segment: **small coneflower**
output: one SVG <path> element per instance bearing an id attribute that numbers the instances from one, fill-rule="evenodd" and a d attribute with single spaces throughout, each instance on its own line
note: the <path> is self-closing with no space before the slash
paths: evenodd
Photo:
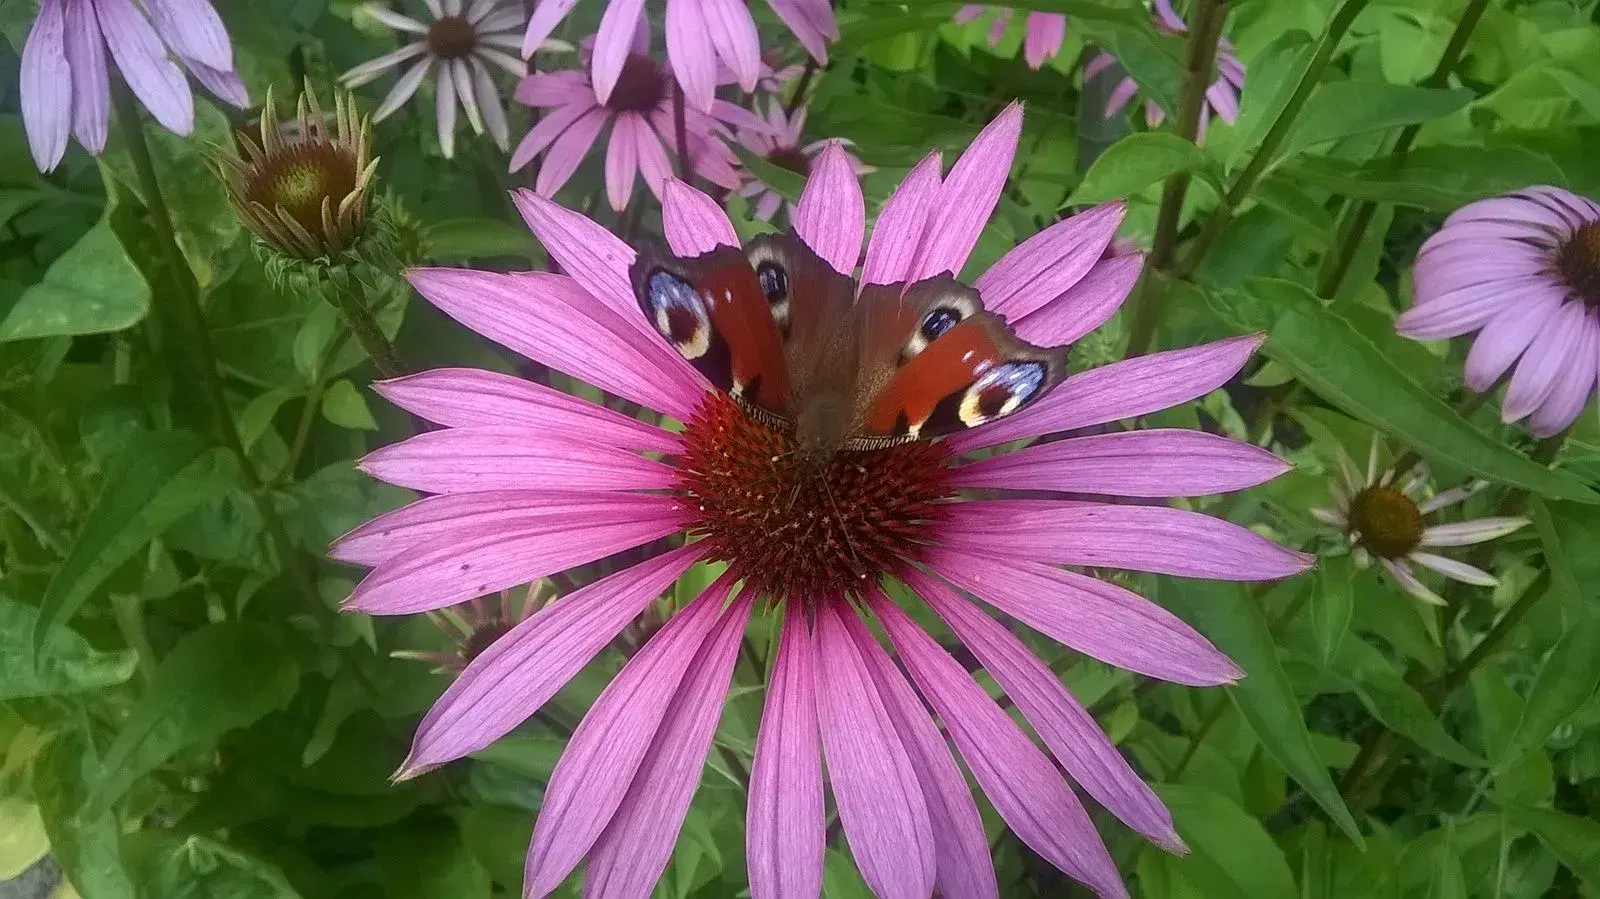
<path id="1" fill-rule="evenodd" d="M 1348 458 L 1341 455 L 1342 478 L 1335 478 L 1329 488 L 1336 507 L 1311 509 L 1313 516 L 1340 530 L 1350 545 L 1357 565 L 1366 568 L 1374 558 L 1407 593 L 1427 603 L 1441 605 L 1445 602 L 1419 578 L 1414 566 L 1421 566 L 1453 580 L 1476 586 L 1494 586 L 1499 582 L 1493 575 L 1469 564 L 1435 553 L 1435 549 L 1478 544 L 1509 534 L 1529 524 L 1529 519 L 1516 517 L 1488 517 L 1458 522 L 1428 525 L 1427 516 L 1459 504 L 1487 485 L 1477 481 L 1426 496 L 1428 477 L 1420 468 L 1401 480 L 1393 470 L 1379 471 L 1380 443 L 1374 437 L 1365 474 L 1357 472 Z"/>
<path id="2" fill-rule="evenodd" d="M 595 91 L 588 73 L 581 69 L 536 73 L 523 78 L 514 97 L 526 105 L 547 110 L 518 145 L 511 158 L 510 169 L 516 171 L 543 155 L 534 190 L 550 197 L 568 181 L 609 125 L 605 159 L 605 182 L 608 202 L 615 211 L 626 209 L 639 175 L 659 199 L 664 181 L 672 175 L 676 141 L 673 94 L 678 88 L 664 67 L 641 50 L 627 56 L 616 85 L 604 101 Z M 759 115 L 725 100 L 715 100 L 708 113 L 690 107 L 684 110 L 685 136 L 694 173 L 729 191 L 741 184 L 736 156 L 724 141 L 733 126 L 765 132 L 769 126 Z"/>
<path id="3" fill-rule="evenodd" d="M 22 50 L 20 73 L 21 112 L 32 156 L 39 171 L 52 171 L 63 158 L 69 134 L 96 157 L 103 151 L 108 134 L 111 97 L 110 69 L 114 68 L 135 97 L 164 128 L 188 136 L 194 125 L 193 99 L 185 70 L 217 98 L 242 109 L 250 105 L 247 91 L 235 72 L 231 39 L 210 0 L 156 0 L 141 5 L 129 0 L 43 0 Z"/>
<path id="4" fill-rule="evenodd" d="M 1066 39 L 1067 18 L 1065 14 L 1031 11 L 1025 16 L 1023 48 L 1025 61 L 1030 68 L 1037 70 L 1061 51 Z M 1009 7 L 994 7 L 986 42 L 992 47 L 999 44 L 1012 20 L 1014 13 Z M 984 5 L 967 4 L 954 15 L 957 23 L 971 22 L 991 10 Z"/>
<path id="5" fill-rule="evenodd" d="M 675 80 L 683 85 L 686 103 L 697 110 L 710 113 L 721 69 L 728 70 L 744 92 L 753 92 L 762 76 L 760 36 L 746 0 L 665 0 L 664 17 L 668 65 Z M 644 0 L 610 0 L 600 21 L 589 71 L 599 104 L 609 103 L 613 91 L 622 88 L 630 56 L 649 50 L 636 46 L 640 36 L 649 34 Z M 767 0 L 772 9 L 816 61 L 826 63 L 826 41 L 838 39 L 839 32 L 830 0 Z M 545 0 L 537 5 L 529 20 L 522 44 L 523 57 L 531 56 L 576 5 L 576 0 Z"/>
<path id="6" fill-rule="evenodd" d="M 356 114 L 353 100 L 347 93 L 336 92 L 332 132 L 313 92 L 308 88 L 300 97 L 293 123 L 281 122 L 270 88 L 261 113 L 258 136 L 234 131 L 240 154 L 218 153 L 216 157 L 230 202 L 245 226 L 276 253 L 303 259 L 333 257 L 353 246 L 361 237 L 367 221 L 372 179 L 378 160 L 371 156 L 370 122 Z"/>
<path id="7" fill-rule="evenodd" d="M 459 674 L 475 659 L 512 629 L 536 612 L 548 601 L 541 584 L 522 593 L 521 600 L 514 598 L 511 591 L 501 591 L 497 598 L 478 597 L 454 607 L 428 611 L 425 616 L 453 646 L 448 650 L 399 650 L 389 653 L 392 657 L 424 662 L 432 665 L 435 673 Z"/>
<path id="8" fill-rule="evenodd" d="M 1239 95 L 1245 81 L 1245 68 L 1227 38 L 1220 36 L 1215 58 L 1218 77 L 1207 88 L 1198 126 L 1197 139 L 1202 141 L 1213 115 L 1230 124 L 1236 121 L 1239 111 Z M 1176 12 L 1170 0 L 1154 0 L 1155 26 L 1159 31 L 1171 35 L 1187 34 L 1187 25 Z M 1120 113 L 1138 92 L 1138 85 L 1132 77 L 1123 77 L 1107 98 L 1104 116 L 1110 118 Z M 1115 57 L 1103 52 L 1093 57 L 1085 67 L 1084 78 L 1089 79 L 1115 64 Z M 1154 100 L 1145 100 L 1146 123 L 1152 128 L 1164 122 L 1166 112 Z"/>
<path id="9" fill-rule="evenodd" d="M 1528 417 L 1532 434 L 1544 438 L 1564 431 L 1589 406 L 1600 372 L 1600 204 L 1557 187 L 1538 186 L 1472 203 L 1450 214 L 1442 228 L 1425 242 L 1414 265 L 1413 306 L 1398 317 L 1396 327 L 1400 334 L 1419 340 L 1445 339 L 1479 332 L 1465 363 L 1465 381 L 1474 391 L 1486 392 L 1511 372 L 1501 411 L 1506 423 Z"/>
<path id="10" fill-rule="evenodd" d="M 407 16 L 379 2 L 360 7 L 366 14 L 393 29 L 417 38 L 404 46 L 353 68 L 341 76 L 342 84 L 352 89 L 369 83 L 385 73 L 410 62 L 386 96 L 373 118 L 381 122 L 414 96 L 431 72 L 435 75 L 436 129 L 441 150 L 446 158 L 453 157 L 458 109 L 464 113 L 473 132 L 481 135 L 486 129 L 502 151 L 508 148 L 509 135 L 505 112 L 490 66 L 498 67 L 519 78 L 526 73 L 526 64 L 515 54 L 520 45 L 518 35 L 524 22 L 521 3 L 494 0 L 426 0 L 432 20 L 426 22 Z"/>
<path id="11" fill-rule="evenodd" d="M 827 139 L 801 143 L 807 113 L 802 107 L 790 115 L 785 113 L 782 105 L 775 97 L 770 99 L 765 117 L 769 130 L 761 131 L 744 128 L 736 130 L 736 137 L 741 145 L 774 165 L 804 177 L 808 175 L 813 161 L 831 143 Z M 783 197 L 754 175 L 738 191 L 739 195 L 750 199 L 754 204 L 754 215 L 763 221 L 770 220 L 782 205 Z M 846 155 L 858 176 L 875 170 L 847 151 Z M 842 146 L 848 146 L 848 141 L 836 140 Z"/>
<path id="12" fill-rule="evenodd" d="M 781 609 L 782 626 L 751 768 L 746 840 L 752 898 L 819 895 L 826 845 L 823 764 L 846 841 L 868 885 L 880 896 L 997 897 L 998 887 L 982 819 L 963 771 L 927 709 L 937 714 L 970 773 L 1017 836 L 1052 864 L 1108 898 L 1128 894 L 1072 783 L 1134 829 L 1170 850 L 1182 847 L 1168 811 L 1052 671 L 984 609 L 988 605 L 1092 657 L 1157 678 L 1193 685 L 1229 684 L 1243 673 L 1194 629 L 1129 590 L 1061 566 L 1125 569 L 1192 577 L 1255 580 L 1295 575 L 1311 561 L 1233 523 L 1173 507 L 1080 498 L 1214 495 L 1263 483 L 1288 467 L 1258 447 L 1191 430 L 1131 430 L 972 454 L 1152 412 L 1202 396 L 1233 377 L 1261 341 L 1253 336 L 1126 360 L 1075 376 L 1031 407 L 957 437 L 842 454 L 818 469 L 793 452 L 794 436 L 754 417 L 683 362 L 640 312 L 628 275 L 636 252 L 596 223 L 528 190 L 515 203 L 565 275 L 426 269 L 411 273 L 416 288 L 449 316 L 520 353 L 684 424 L 677 433 L 510 375 L 460 369 L 422 373 L 381 386 L 387 399 L 444 427 L 370 454 L 361 464 L 373 476 L 433 495 L 357 528 L 334 546 L 335 557 L 374 568 L 351 594 L 348 609 L 397 615 L 445 607 L 672 536 L 671 548 L 557 599 L 479 654 L 425 716 L 399 777 L 411 777 L 489 745 L 531 715 L 696 562 L 722 562 L 726 572 L 677 612 L 633 655 L 584 717 L 550 778 L 527 859 L 524 896 L 546 897 L 583 863 L 586 896 L 647 896 L 667 865 L 712 744 L 743 631 L 754 608 Z M 883 208 L 866 249 L 860 284 L 912 283 L 963 268 L 1004 188 L 1022 127 L 1016 105 L 991 122 L 946 176 L 936 152 L 914 168 Z M 1056 224 L 1014 248 L 973 283 L 986 305 L 1032 341 L 1053 347 L 1075 340 L 1111 316 L 1133 285 L 1121 257 L 1102 259 L 1124 210 L 1110 203 Z M 863 194 L 843 150 L 835 146 L 818 157 L 794 216 L 795 232 L 827 266 L 854 278 L 866 228 Z M 732 223 L 710 197 L 670 180 L 662 216 L 667 242 L 681 256 L 739 244 Z M 911 601 L 926 602 L 1006 690 L 1044 743 L 1042 749 L 964 668 L 885 593 L 884 583 Z M 910 677 L 906 678 L 870 625 L 879 624 Z"/>

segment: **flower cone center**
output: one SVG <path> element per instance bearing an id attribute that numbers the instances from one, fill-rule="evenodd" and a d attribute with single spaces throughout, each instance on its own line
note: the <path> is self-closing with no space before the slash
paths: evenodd
<path id="1" fill-rule="evenodd" d="M 791 596 L 809 600 L 834 592 L 856 592 L 861 584 L 918 557 L 939 514 L 942 500 L 952 495 L 946 449 L 939 443 L 915 442 L 878 450 L 840 453 L 822 464 L 801 457 L 792 436 L 754 419 L 729 396 L 709 393 L 683 432 L 685 451 L 678 461 L 680 493 L 697 513 L 689 529 L 706 540 L 709 557 L 729 563 L 736 573 L 771 600 Z"/>
<path id="2" fill-rule="evenodd" d="M 1424 528 L 1422 514 L 1416 503 L 1400 491 L 1389 487 L 1374 486 L 1363 489 L 1352 499 L 1349 516 L 1350 529 L 1358 535 L 1361 543 L 1380 557 L 1393 558 L 1406 555 L 1420 544 Z"/>
<path id="3" fill-rule="evenodd" d="M 666 95 L 666 77 L 662 69 L 654 60 L 639 54 L 632 54 L 627 57 L 607 103 L 610 108 L 617 111 L 647 112 L 657 108 Z"/>
<path id="4" fill-rule="evenodd" d="M 776 149 L 766 156 L 767 161 L 787 170 L 805 176 L 809 175 L 810 167 L 810 159 L 797 148 L 793 147 Z"/>
<path id="5" fill-rule="evenodd" d="M 427 33 L 427 41 L 430 52 L 436 56 L 447 59 L 463 58 L 469 55 L 477 43 L 476 31 L 470 22 L 462 16 L 445 16 L 438 19 L 431 24 Z"/>
<path id="6" fill-rule="evenodd" d="M 496 616 L 479 622 L 473 629 L 472 633 L 460 646 L 460 653 L 464 663 L 470 663 L 510 630 L 510 625 Z"/>
<path id="7" fill-rule="evenodd" d="M 324 199 L 328 199 L 335 211 L 344 198 L 356 190 L 359 175 L 355 153 L 349 148 L 324 140 L 310 140 L 289 145 L 261 160 L 245 184 L 245 198 L 269 209 L 281 209 L 303 228 L 314 234 L 322 231 L 322 208 Z"/>
<path id="8" fill-rule="evenodd" d="M 1559 251 L 1558 266 L 1568 285 L 1593 309 L 1600 309 L 1600 219 L 1586 224 L 1574 232 Z"/>

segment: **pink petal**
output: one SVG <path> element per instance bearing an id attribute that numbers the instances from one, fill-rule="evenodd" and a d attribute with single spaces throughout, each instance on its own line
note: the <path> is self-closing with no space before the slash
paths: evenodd
<path id="1" fill-rule="evenodd" d="M 1421 545 L 1430 547 L 1461 546 L 1478 544 L 1510 534 L 1530 523 L 1529 519 L 1516 517 L 1485 517 L 1457 523 L 1430 526 L 1423 531 Z"/>
<path id="2" fill-rule="evenodd" d="M 431 430 L 374 451 L 359 461 L 357 466 L 378 480 L 430 493 L 449 493 L 512 489 L 535 484 L 556 484 L 568 490 L 646 490 L 671 488 L 679 478 L 674 467 L 613 445 L 575 441 L 566 435 L 512 426 L 480 426 Z"/>
<path id="3" fill-rule="evenodd" d="M 922 703 L 888 655 L 855 614 L 841 616 L 866 663 L 878 693 L 913 766 L 927 804 L 935 849 L 936 875 L 936 895 L 980 899 L 998 896 L 998 887 L 983 823 L 964 774 L 952 757 L 943 735 L 925 711 Z"/>
<path id="4" fill-rule="evenodd" d="M 1115 86 L 1107 97 L 1104 117 L 1108 119 L 1114 117 L 1124 109 L 1137 93 L 1139 85 L 1131 78 L 1122 78 Z"/>
<path id="5" fill-rule="evenodd" d="M 865 226 L 864 199 L 848 155 L 840 144 L 833 143 L 814 162 L 806 185 L 793 216 L 793 227 L 808 246 L 840 273 L 852 276 L 860 253 Z"/>
<path id="6" fill-rule="evenodd" d="M 584 857 L 619 808 L 686 673 L 714 630 L 734 579 L 723 576 L 677 614 L 633 656 L 601 694 L 572 735 L 546 786 L 526 862 L 524 896 L 537 898 L 550 894 Z"/>
<path id="7" fill-rule="evenodd" d="M 1480 393 L 1489 390 L 1525 351 L 1563 303 L 1563 298 L 1558 291 L 1542 291 L 1528 296 L 1524 303 L 1505 308 L 1485 325 L 1469 352 L 1464 368 L 1465 380 L 1470 388 Z"/>
<path id="8" fill-rule="evenodd" d="M 1456 337 L 1480 329 L 1507 307 L 1523 305 L 1529 293 L 1548 289 L 1541 285 L 1511 287 L 1499 281 L 1461 288 L 1442 295 L 1427 297 L 1417 294 L 1416 304 L 1399 315 L 1395 322 L 1396 331 L 1404 336 L 1418 340 L 1433 340 Z"/>
<path id="9" fill-rule="evenodd" d="M 879 594 L 872 606 L 924 698 L 938 713 L 974 776 L 999 813 L 1018 838 L 1059 869 L 1087 885 L 1102 897 L 1126 897 L 1115 865 L 1084 809 L 1055 766 L 954 659 L 897 607 Z"/>
<path id="10" fill-rule="evenodd" d="M 926 563 L 937 573 L 1005 613 L 1057 641 L 1108 664 L 1159 679 L 1194 686 L 1210 686 L 1234 682 L 1244 673 L 1202 636 L 1166 610 L 1115 584 L 1047 565 L 995 557 L 988 554 L 941 549 L 931 553 Z"/>
<path id="11" fill-rule="evenodd" d="M 110 110 L 110 91 L 105 44 L 91 0 L 70 0 L 67 7 L 66 53 L 71 72 L 73 131 L 78 140 L 91 154 L 98 155 L 103 152 L 107 138 Z"/>
<path id="12" fill-rule="evenodd" d="M 611 0 L 607 6 L 596 33 L 591 58 L 591 76 L 597 98 L 602 105 L 607 102 L 633 46 L 643 13 L 643 0 Z"/>
<path id="13" fill-rule="evenodd" d="M 1547 255 L 1543 250 L 1520 243 L 1496 240 L 1488 243 L 1493 252 L 1487 252 L 1482 242 L 1459 241 L 1431 250 L 1418 258 L 1414 274 L 1416 292 L 1420 295 L 1438 295 L 1476 284 L 1509 281 L 1525 281 L 1546 271 L 1550 267 Z"/>
<path id="14" fill-rule="evenodd" d="M 586 116 L 595 114 L 599 108 L 590 103 L 574 103 L 557 107 L 542 115 L 540 119 L 528 132 L 519 143 L 510 160 L 509 171 L 518 171 L 528 164 L 578 121 Z"/>
<path id="15" fill-rule="evenodd" d="M 1216 115 L 1225 122 L 1231 124 L 1236 121 L 1239 111 L 1238 95 L 1226 81 L 1219 79 L 1208 86 L 1205 95 Z"/>
<path id="16" fill-rule="evenodd" d="M 941 186 L 936 207 L 930 212 L 924 241 L 910 269 L 910 280 L 919 280 L 946 272 L 959 274 L 998 202 L 1015 155 L 1022 128 L 1022 106 L 1014 101 L 985 127 L 957 161 Z"/>
<path id="17" fill-rule="evenodd" d="M 433 423 L 453 428 L 502 425 L 542 429 L 637 452 L 682 453 L 682 442 L 669 432 L 596 404 L 525 379 L 480 369 L 451 368 L 437 369 L 373 384 L 373 389 L 390 402 Z"/>
<path id="18" fill-rule="evenodd" d="M 553 34 L 556 28 L 577 4 L 578 0 L 541 0 L 535 4 L 524 35 L 521 51 L 522 58 L 529 58 L 536 52 L 539 46 Z"/>
<path id="19" fill-rule="evenodd" d="M 952 20 L 958 24 L 965 24 L 974 20 L 984 14 L 988 9 L 984 6 L 979 4 L 966 4 L 960 8 L 954 16 Z"/>
<path id="20" fill-rule="evenodd" d="M 832 790 L 847 842 L 864 880 L 880 899 L 926 899 L 932 892 L 935 875 L 934 846 L 925 799 L 910 760 L 871 681 L 871 674 L 840 615 L 839 601 L 826 601 L 815 611 L 818 661 L 817 690 L 822 739 Z"/>
<path id="21" fill-rule="evenodd" d="M 183 63 L 197 81 L 208 91 L 221 100 L 240 109 L 246 109 L 250 104 L 248 92 L 241 78 L 231 70 L 214 69 L 184 57 Z"/>
<path id="22" fill-rule="evenodd" d="M 987 270 L 973 285 L 983 298 L 985 308 L 1014 321 L 1044 306 L 1079 282 L 1100 260 L 1125 215 L 1126 203 L 1114 200 L 1056 223 L 1018 245 Z"/>
<path id="23" fill-rule="evenodd" d="M 815 688 L 815 645 L 799 601 L 787 601 L 780 642 L 769 677 L 751 774 L 746 827 L 746 843 L 751 899 L 817 896 L 820 892 L 824 862 L 825 829 Z"/>
<path id="24" fill-rule="evenodd" d="M 717 61 L 710 31 L 706 24 L 703 11 L 697 0 L 668 0 L 665 17 L 666 43 L 668 56 L 673 74 L 683 91 L 685 103 L 692 108 L 703 111 L 710 110 L 714 99 L 717 79 Z"/>
<path id="25" fill-rule="evenodd" d="M 554 138 L 546 154 L 534 187 L 544 197 L 552 196 L 568 181 L 588 155 L 605 124 L 610 118 L 610 111 L 603 107 L 595 107 L 584 112 Z M 524 190 L 517 193 L 529 193 Z"/>
<path id="26" fill-rule="evenodd" d="M 814 16 L 808 7 L 816 5 L 803 0 L 768 0 L 773 12 L 786 24 L 810 55 L 821 64 L 827 64 L 827 55 L 825 43 L 828 31 L 814 24 Z M 824 0 L 823 7 L 830 22 L 833 14 L 830 5 Z M 836 25 L 831 32 L 837 34 Z"/>
<path id="27" fill-rule="evenodd" d="M 996 500 L 955 504 L 940 529 L 940 538 L 952 548 L 993 552 L 1015 558 L 1059 564 L 1119 568 L 1180 576 L 1244 581 L 1276 579 L 1300 573 L 1314 564 L 1314 556 L 1288 550 L 1239 525 L 1199 513 L 1161 506 L 1112 505 L 1041 500 Z"/>
<path id="28" fill-rule="evenodd" d="M 634 135 L 641 173 L 647 186 L 659 200 L 664 183 L 673 177 L 671 161 L 655 132 L 646 119 L 640 118 L 641 127 L 634 130 Z"/>
<path id="29" fill-rule="evenodd" d="M 605 183 L 608 201 L 612 209 L 620 213 L 626 209 L 631 196 L 638 166 L 637 145 L 633 132 L 635 128 L 648 129 L 639 113 L 624 112 L 618 114 L 614 120 L 605 160 Z"/>
<path id="30" fill-rule="evenodd" d="M 1498 584 L 1498 579 L 1489 573 L 1469 564 L 1431 553 L 1416 551 L 1407 556 L 1411 562 L 1422 565 L 1447 577 L 1471 585 L 1492 587 Z"/>
<path id="31" fill-rule="evenodd" d="M 1142 273 L 1145 257 L 1141 253 L 1102 260 L 1063 294 L 1013 325 L 1019 337 L 1040 345 L 1057 346 L 1072 343 L 1096 329 L 1114 314 L 1130 294 Z"/>
<path id="32" fill-rule="evenodd" d="M 621 321 L 659 345 L 659 336 L 640 311 L 631 284 L 629 269 L 636 258 L 636 252 L 620 239 L 592 220 L 555 202 L 530 191 L 521 190 L 513 192 L 513 200 L 529 227 L 552 257 L 588 294 L 615 313 Z"/>
<path id="33" fill-rule="evenodd" d="M 930 152 L 913 168 L 896 188 L 878 215 L 867 251 L 862 277 L 862 284 L 889 284 L 910 280 L 910 267 L 924 238 L 928 217 L 938 201 L 943 161 L 938 150 Z"/>
<path id="34" fill-rule="evenodd" d="M 537 711 L 657 597 L 699 560 L 698 548 L 691 546 L 675 549 L 570 593 L 521 622 L 477 656 L 436 701 L 419 725 L 410 753 L 397 776 L 410 777 L 486 747 Z"/>
<path id="35" fill-rule="evenodd" d="M 740 247 L 740 240 L 729 218 L 715 200 L 678 179 L 670 179 L 664 184 L 662 214 L 664 234 L 673 253 L 679 256 L 694 256 L 708 252 L 718 246 Z"/>
<path id="36" fill-rule="evenodd" d="M 1502 402 L 1501 417 L 1504 423 L 1514 422 L 1530 414 L 1550 396 L 1564 372 L 1587 363 L 1588 359 L 1580 360 L 1576 357 L 1585 346 L 1587 333 L 1594 327 L 1586 303 L 1581 300 L 1570 300 L 1547 319 L 1516 367 Z M 1592 357 L 1593 351 L 1591 347 L 1584 355 Z"/>
<path id="37" fill-rule="evenodd" d="M 1073 376 L 1034 405 L 1004 419 L 949 439 L 958 452 L 1139 416 L 1193 400 L 1227 383 L 1244 365 L 1264 339 L 1264 335 L 1249 335 L 1184 349 L 1155 353 L 1117 362 Z"/>
<path id="38" fill-rule="evenodd" d="M 1047 61 L 1061 51 L 1066 35 L 1066 16 L 1062 14 L 1032 12 L 1027 15 L 1025 28 L 1024 51 L 1025 59 L 1030 68 L 1037 70 Z"/>
<path id="39" fill-rule="evenodd" d="M 537 72 L 526 76 L 519 81 L 514 93 L 514 98 L 517 102 L 534 107 L 556 107 L 576 104 L 588 106 L 597 105 L 586 73 L 580 70 L 564 70 L 553 72 Z M 540 9 L 553 5 L 549 3 L 540 3 Z"/>
<path id="40" fill-rule="evenodd" d="M 73 118 L 73 72 L 66 59 L 65 0 L 44 0 L 23 47 L 20 71 L 20 90 L 23 120 L 34 161 L 40 171 L 52 171 L 63 158 Z"/>
<path id="41" fill-rule="evenodd" d="M 149 13 L 156 29 L 176 54 L 217 70 L 231 71 L 235 65 L 229 37 L 221 19 L 208 0 L 145 0 L 144 7 Z"/>
<path id="42" fill-rule="evenodd" d="M 656 341 L 620 321 L 569 277 L 544 273 L 495 273 L 443 268 L 411 270 L 407 275 L 415 288 L 438 308 L 468 328 L 527 357 L 606 390 L 686 422 L 708 388 L 701 377 Z"/>
<path id="43" fill-rule="evenodd" d="M 1119 819 L 1172 852 L 1184 852 L 1183 844 L 1176 832 L 1169 812 L 1154 792 L 1138 776 L 1088 712 L 1063 685 L 1060 679 L 1015 636 L 943 583 L 913 570 L 906 581 L 928 602 L 1013 701 L 1071 777 Z"/>
<path id="44" fill-rule="evenodd" d="M 760 74 L 760 37 L 745 0 L 701 0 L 701 16 L 718 56 L 732 71 L 740 88 L 747 93 L 754 91 Z"/>
<path id="45" fill-rule="evenodd" d="M 1597 377 L 1597 359 L 1600 355 L 1600 325 L 1591 318 L 1582 323 L 1583 337 L 1568 366 L 1560 372 L 1549 395 L 1532 415 L 1529 426 L 1534 436 L 1541 438 L 1550 437 L 1566 429 L 1588 407 Z"/>
<path id="46" fill-rule="evenodd" d="M 973 488 L 1032 489 L 1117 496 L 1165 497 L 1170 496 L 1202 496 L 1231 492 L 1267 482 L 1293 467 L 1260 447 L 1199 431 L 1173 429 L 1119 432 L 1050 442 L 972 462 L 955 469 L 954 486 Z"/>
<path id="47" fill-rule="evenodd" d="M 1102 72 L 1116 65 L 1116 58 L 1104 52 L 1098 52 L 1088 62 L 1085 66 L 1082 77 L 1085 82 Z"/>
<path id="48" fill-rule="evenodd" d="M 1437 606 L 1445 606 L 1446 602 L 1423 583 L 1407 561 L 1403 559 L 1380 558 L 1379 563 L 1401 587 L 1406 593 L 1426 603 Z"/>
<path id="49" fill-rule="evenodd" d="M 687 671 L 651 745 L 613 818 L 598 838 L 588 857 L 584 895 L 624 898 L 648 895 L 666 868 L 697 786 L 722 712 L 752 602 L 748 595 L 736 599 L 719 618 Z"/>
<path id="50" fill-rule="evenodd" d="M 194 118 L 192 94 L 181 70 L 168 57 L 166 48 L 143 14 L 128 0 L 95 0 L 102 33 L 123 80 L 154 118 L 167 129 L 181 135 L 188 135 L 193 129 Z"/>

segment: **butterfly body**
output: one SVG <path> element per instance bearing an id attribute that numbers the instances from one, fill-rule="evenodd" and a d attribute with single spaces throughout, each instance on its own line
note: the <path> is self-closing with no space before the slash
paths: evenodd
<path id="1" fill-rule="evenodd" d="M 1008 415 L 1039 399 L 1065 376 L 1065 349 L 1040 348 L 1017 338 L 1001 318 L 984 310 L 978 293 L 945 275 L 910 284 L 868 285 L 858 291 L 854 280 L 837 272 L 792 233 L 756 238 L 743 251 L 725 246 L 688 259 L 642 252 L 631 271 L 641 310 L 670 345 L 720 389 L 729 393 L 757 420 L 793 435 L 795 455 L 818 469 L 842 452 L 860 452 L 953 433 Z"/>

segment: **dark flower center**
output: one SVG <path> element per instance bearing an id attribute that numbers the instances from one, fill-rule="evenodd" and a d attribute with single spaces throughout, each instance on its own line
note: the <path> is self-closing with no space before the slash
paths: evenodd
<path id="1" fill-rule="evenodd" d="M 330 201 L 330 210 L 336 212 L 340 201 L 356 189 L 359 175 L 355 148 L 322 139 L 312 139 L 286 145 L 259 162 L 245 184 L 245 198 L 269 209 L 281 209 L 309 233 L 318 234 L 323 232 L 322 206 L 325 198 Z"/>
<path id="2" fill-rule="evenodd" d="M 705 539 L 710 558 L 727 562 L 750 586 L 772 600 L 791 596 L 812 601 L 834 592 L 856 593 L 862 583 L 917 559 L 944 499 L 952 496 L 946 450 L 940 443 L 921 441 L 878 450 L 840 453 L 822 465 L 802 458 L 792 436 L 755 420 L 729 396 L 710 393 L 682 432 L 686 451 L 678 461 L 680 493 L 698 513 L 689 530 Z"/>
<path id="3" fill-rule="evenodd" d="M 490 617 L 478 623 L 468 638 L 460 644 L 460 655 L 464 663 L 472 662 L 510 629 L 510 625 L 498 617 Z"/>
<path id="4" fill-rule="evenodd" d="M 809 175 L 811 160 L 797 148 L 793 147 L 776 149 L 766 156 L 767 161 L 792 172 L 805 176 Z"/>
<path id="5" fill-rule="evenodd" d="M 433 22 L 427 33 L 427 42 L 431 53 L 436 56 L 447 59 L 463 58 L 469 55 L 477 43 L 477 35 L 473 26 L 467 19 L 461 16 L 444 16 Z"/>
<path id="6" fill-rule="evenodd" d="M 1402 492 L 1391 487 L 1373 486 L 1361 490 L 1352 500 L 1349 515 L 1349 526 L 1365 547 L 1381 557 L 1392 558 L 1405 556 L 1420 544 L 1424 528 L 1422 515 L 1416 503 Z"/>
<path id="7" fill-rule="evenodd" d="M 666 96 L 667 80 L 662 68 L 650 58 L 639 54 L 630 54 L 625 61 L 608 101 L 607 106 L 617 111 L 647 112 L 656 108 Z"/>
<path id="8" fill-rule="evenodd" d="M 1592 309 L 1600 310 L 1600 219 L 1578 228 L 1561 247 L 1557 258 L 1559 270 L 1569 286 Z"/>

